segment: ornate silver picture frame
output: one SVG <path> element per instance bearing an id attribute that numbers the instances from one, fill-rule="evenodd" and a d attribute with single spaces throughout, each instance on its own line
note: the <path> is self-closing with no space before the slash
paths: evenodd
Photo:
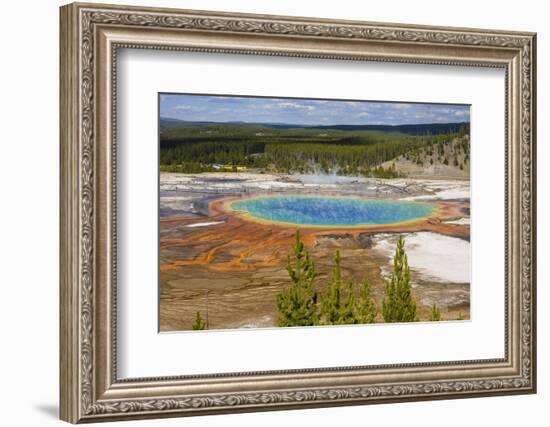
<path id="1" fill-rule="evenodd" d="M 61 151 L 60 260 L 60 417 L 72 423 L 299 408 L 530 393 L 536 392 L 536 99 L 536 35 L 531 33 L 330 20 L 76 3 L 61 7 L 60 120 Z M 347 366 L 198 375 L 120 379 L 117 367 L 117 304 L 116 115 L 117 53 L 120 49 L 141 49 L 308 58 L 454 66 L 492 67 L 503 69 L 506 75 L 502 95 L 505 99 L 505 184 L 504 275 L 503 292 L 505 296 L 503 358 L 420 363 Z"/>

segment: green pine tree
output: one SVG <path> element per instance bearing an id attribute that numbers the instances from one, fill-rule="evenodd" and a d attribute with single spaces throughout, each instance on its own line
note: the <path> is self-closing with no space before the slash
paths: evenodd
<path id="1" fill-rule="evenodd" d="M 206 328 L 206 324 L 203 320 L 200 314 L 200 311 L 197 311 L 195 321 L 192 326 L 192 330 L 205 330 Z"/>
<path id="2" fill-rule="evenodd" d="M 350 277 L 346 282 L 344 289 L 346 293 L 341 296 L 341 304 L 339 316 L 337 324 L 357 324 L 358 320 L 355 314 L 355 309 L 356 301 L 354 293 L 354 282 Z"/>
<path id="3" fill-rule="evenodd" d="M 341 264 L 341 259 L 339 250 L 337 250 L 334 261 L 335 263 L 331 280 L 324 295 L 321 297 L 320 318 L 321 324 L 329 325 L 340 324 L 340 313 L 342 305 L 342 287 Z"/>
<path id="4" fill-rule="evenodd" d="M 401 322 L 408 322 L 419 321 L 416 312 L 416 304 L 411 294 L 410 273 L 407 256 L 404 247 L 404 240 L 401 235 L 398 240 L 394 257 L 394 267 L 391 279 L 386 285 L 386 293 L 383 302 L 383 315 L 384 321 L 388 323 Z"/>
<path id="5" fill-rule="evenodd" d="M 369 282 L 366 276 L 361 285 L 359 294 L 359 298 L 356 302 L 355 312 L 357 323 L 363 324 L 368 323 L 374 323 L 376 319 L 377 312 L 374 300 L 372 297 L 372 290 Z"/>
<path id="6" fill-rule="evenodd" d="M 295 237 L 295 242 L 293 246 L 294 264 L 290 261 L 292 257 L 288 256 L 287 264 L 286 268 L 289 274 L 291 281 L 290 287 L 277 295 L 278 321 L 278 326 L 309 326 L 317 324 L 318 321 L 316 304 L 317 300 L 317 294 L 314 288 L 314 281 L 317 274 L 315 270 L 314 264 L 311 260 L 309 254 L 300 238 L 300 234 L 297 230 Z"/>
<path id="7" fill-rule="evenodd" d="M 439 308 L 434 302 L 431 307 L 430 315 L 429 320 L 432 321 L 440 321 L 441 319 L 441 313 Z"/>

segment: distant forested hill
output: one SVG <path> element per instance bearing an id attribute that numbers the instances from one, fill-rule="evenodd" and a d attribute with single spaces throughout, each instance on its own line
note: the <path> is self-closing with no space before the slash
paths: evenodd
<path id="1" fill-rule="evenodd" d="M 389 132 L 398 132 L 413 135 L 436 135 L 444 133 L 457 133 L 463 128 L 469 132 L 469 122 L 459 122 L 457 123 L 443 123 L 423 124 L 389 125 L 336 125 L 315 127 L 315 129 L 328 129 L 351 130 L 365 130 Z"/>
<path id="2" fill-rule="evenodd" d="M 354 131 L 370 131 L 395 132 L 416 135 L 435 135 L 443 133 L 454 133 L 459 132 L 462 128 L 466 128 L 469 133 L 469 122 L 443 123 L 421 124 L 387 125 L 347 125 L 345 124 L 309 126 L 305 125 L 282 123 L 260 123 L 232 122 L 220 123 L 204 121 L 198 122 L 167 118 L 160 118 L 160 125 L 161 131 L 181 127 L 202 127 L 216 125 L 221 125 L 237 127 L 254 128 L 279 129 L 312 129 L 329 130 L 327 129 Z"/>

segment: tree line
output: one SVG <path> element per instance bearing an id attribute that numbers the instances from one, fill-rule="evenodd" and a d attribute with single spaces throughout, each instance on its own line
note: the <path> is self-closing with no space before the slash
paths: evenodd
<path id="1" fill-rule="evenodd" d="M 323 131 L 308 129 L 268 129 L 231 126 L 210 126 L 198 128 L 178 128 L 163 132 L 160 137 L 160 160 L 161 170 L 171 172 L 194 173 L 215 171 L 214 165 L 238 165 L 250 168 L 282 173 L 311 173 L 319 171 L 326 173 L 336 172 L 343 175 L 357 175 L 376 176 L 381 173 L 376 171 L 380 164 L 405 154 L 423 149 L 430 150 L 465 134 L 467 129 L 456 132 L 433 135 L 413 135 L 390 132 L 329 130 Z"/>
<path id="2" fill-rule="evenodd" d="M 336 251 L 333 270 L 325 291 L 319 291 L 314 284 L 317 275 L 314 264 L 297 231 L 293 248 L 293 256 L 288 256 L 287 267 L 291 281 L 290 286 L 277 295 L 278 326 L 302 326 L 356 324 L 374 323 L 379 315 L 372 293 L 372 289 L 367 276 L 357 283 L 351 278 L 342 278 L 341 257 L 339 250 Z M 381 311 L 385 323 L 419 321 L 416 310 L 416 303 L 411 293 L 410 271 L 404 247 L 404 240 L 400 235 L 394 257 L 394 266 L 391 278 L 386 285 Z"/>

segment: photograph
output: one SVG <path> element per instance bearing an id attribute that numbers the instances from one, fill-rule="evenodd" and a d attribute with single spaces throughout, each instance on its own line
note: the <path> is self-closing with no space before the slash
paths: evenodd
<path id="1" fill-rule="evenodd" d="M 210 94 L 158 93 L 159 159 L 159 332 L 256 328 L 305 327 L 470 320 L 471 270 L 470 226 L 470 105 L 378 100 L 321 99 Z"/>

